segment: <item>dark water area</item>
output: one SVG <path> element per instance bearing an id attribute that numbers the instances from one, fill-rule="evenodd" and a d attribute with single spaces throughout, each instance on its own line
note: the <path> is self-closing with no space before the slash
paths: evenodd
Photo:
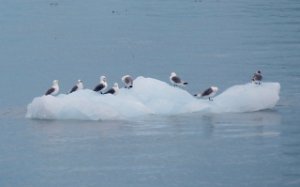
<path id="1" fill-rule="evenodd" d="M 68 1 L 3 0 L 0 7 L 0 83 L 2 88 L 0 94 L 0 186 L 179 186 L 300 186 L 300 129 L 299 125 L 300 93 L 300 1 L 294 0 L 240 1 L 207 0 L 101 1 Z M 223 91 L 230 86 L 249 82 L 253 72 L 259 69 L 263 71 L 264 81 L 281 83 L 280 100 L 274 109 L 247 113 L 202 114 L 194 113 L 179 115 L 152 115 L 119 121 L 33 120 L 25 118 L 27 104 L 35 97 L 42 95 L 54 79 L 60 80 L 61 92 L 67 92 L 78 78 L 82 79 L 88 89 L 98 83 L 99 76 L 105 74 L 110 85 L 125 74 L 155 78 L 167 82 L 171 71 L 175 71 L 189 82 L 187 89 L 191 94 L 215 84 Z"/>

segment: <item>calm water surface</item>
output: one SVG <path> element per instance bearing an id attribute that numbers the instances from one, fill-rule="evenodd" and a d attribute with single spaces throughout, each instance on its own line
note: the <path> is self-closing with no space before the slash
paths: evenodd
<path id="1" fill-rule="evenodd" d="M 300 128 L 299 124 L 300 94 L 300 2 L 296 0 L 235 0 L 231 1 L 217 0 L 160 0 L 70 1 L 2 0 L 0 8 L 0 83 L 2 87 L 0 94 L 0 186 L 182 186 L 300 186 Z M 175 71 L 189 81 L 188 91 L 192 93 L 202 90 L 213 84 L 219 86 L 221 91 L 233 85 L 248 82 L 253 72 L 262 69 L 266 81 L 281 82 L 281 98 L 274 110 L 235 114 L 209 114 L 205 115 L 196 113 L 176 116 L 146 116 L 125 121 L 50 121 L 25 119 L 26 107 L 34 97 L 42 95 L 54 79 L 60 79 L 62 92 L 67 92 L 78 78 L 84 81 L 87 88 L 92 88 L 98 81 L 98 77 L 103 74 L 107 75 L 109 82 L 119 81 L 122 74 L 142 75 L 168 81 L 169 73 Z"/>

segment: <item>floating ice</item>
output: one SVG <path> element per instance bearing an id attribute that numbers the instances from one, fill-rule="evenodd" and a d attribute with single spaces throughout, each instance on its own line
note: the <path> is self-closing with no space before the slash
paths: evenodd
<path id="1" fill-rule="evenodd" d="M 164 82 L 151 78 L 139 77 L 135 79 L 133 89 L 127 89 L 121 88 L 119 95 L 100 95 L 100 94 L 88 89 L 81 90 L 67 95 L 62 93 L 56 97 L 50 95 L 46 96 L 37 97 L 28 105 L 26 117 L 37 119 L 67 119 L 98 120 L 127 119 L 128 118 L 150 114 L 171 115 L 194 112 L 209 112 L 213 113 L 236 112 L 250 112 L 273 108 L 279 100 L 280 83 L 269 83 L 265 82 L 260 85 L 249 83 L 242 85 L 233 86 L 226 90 L 222 93 L 215 97 L 213 101 L 198 99 L 194 97 L 186 91 L 180 88 L 171 86 Z"/>

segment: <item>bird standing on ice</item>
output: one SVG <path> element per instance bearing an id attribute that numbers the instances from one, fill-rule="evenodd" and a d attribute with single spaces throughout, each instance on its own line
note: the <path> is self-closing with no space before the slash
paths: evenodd
<path id="1" fill-rule="evenodd" d="M 59 91 L 59 89 L 58 80 L 54 80 L 51 88 L 49 88 L 45 94 L 46 95 L 56 95 Z"/>
<path id="2" fill-rule="evenodd" d="M 218 87 L 212 86 L 211 87 L 205 90 L 204 92 L 196 94 L 193 96 L 200 97 L 208 97 L 210 101 L 212 101 L 212 97 L 215 95 L 218 90 Z"/>
<path id="3" fill-rule="evenodd" d="M 133 79 L 130 75 L 126 75 L 121 78 L 121 79 L 125 86 L 125 88 L 129 89 L 133 87 Z"/>
<path id="4" fill-rule="evenodd" d="M 171 82 L 173 86 L 183 86 L 188 84 L 188 83 L 182 80 L 181 79 L 181 78 L 177 76 L 175 72 L 172 72 L 170 77 L 168 78 L 170 78 L 170 82 Z"/>
<path id="5" fill-rule="evenodd" d="M 252 82 L 256 84 L 261 84 L 262 78 L 263 78 L 260 70 L 256 71 L 258 72 L 255 72 L 252 78 Z"/>
<path id="6" fill-rule="evenodd" d="M 119 91 L 118 83 L 114 83 L 114 86 L 104 93 L 102 94 L 109 94 L 116 95 L 120 92 Z"/>
<path id="7" fill-rule="evenodd" d="M 100 82 L 94 89 L 94 91 L 98 92 L 99 90 L 102 95 L 102 93 L 107 87 L 107 81 L 105 76 L 101 76 L 100 78 Z"/>
<path id="8" fill-rule="evenodd" d="M 83 84 L 81 80 L 78 80 L 76 85 L 71 89 L 69 93 L 70 93 L 83 89 Z"/>

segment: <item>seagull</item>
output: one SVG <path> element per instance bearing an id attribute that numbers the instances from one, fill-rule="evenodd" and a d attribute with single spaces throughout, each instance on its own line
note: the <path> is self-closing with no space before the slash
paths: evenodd
<path id="1" fill-rule="evenodd" d="M 125 84 L 125 88 L 128 88 L 129 89 L 133 87 L 133 79 L 130 75 L 126 75 L 121 78 L 121 79 L 124 84 Z"/>
<path id="2" fill-rule="evenodd" d="M 119 91 L 118 83 L 114 83 L 114 86 L 104 93 L 102 94 L 109 94 L 116 95 L 120 92 Z"/>
<path id="3" fill-rule="evenodd" d="M 54 95 L 58 94 L 59 90 L 58 80 L 54 80 L 51 88 L 49 88 L 45 94 L 46 95 Z"/>
<path id="4" fill-rule="evenodd" d="M 193 95 L 196 97 L 208 97 L 211 102 L 212 100 L 211 96 L 212 98 L 216 93 L 218 91 L 218 87 L 214 86 L 212 86 L 210 87 L 204 91 L 204 92 Z"/>
<path id="5" fill-rule="evenodd" d="M 101 94 L 107 87 L 107 81 L 105 76 L 101 76 L 100 78 L 100 82 L 94 89 L 94 91 L 98 92 L 99 90 Z"/>
<path id="6" fill-rule="evenodd" d="M 181 80 L 180 77 L 177 76 L 175 72 L 172 72 L 170 77 L 168 78 L 170 78 L 170 82 L 175 86 L 183 86 L 189 84 L 186 82 Z"/>
<path id="7" fill-rule="evenodd" d="M 252 78 L 252 82 L 256 84 L 261 84 L 261 82 L 263 78 L 260 70 L 257 70 L 259 71 L 255 72 Z"/>
<path id="8" fill-rule="evenodd" d="M 81 80 L 78 80 L 76 85 L 71 89 L 69 93 L 70 93 L 83 89 L 83 84 Z"/>

